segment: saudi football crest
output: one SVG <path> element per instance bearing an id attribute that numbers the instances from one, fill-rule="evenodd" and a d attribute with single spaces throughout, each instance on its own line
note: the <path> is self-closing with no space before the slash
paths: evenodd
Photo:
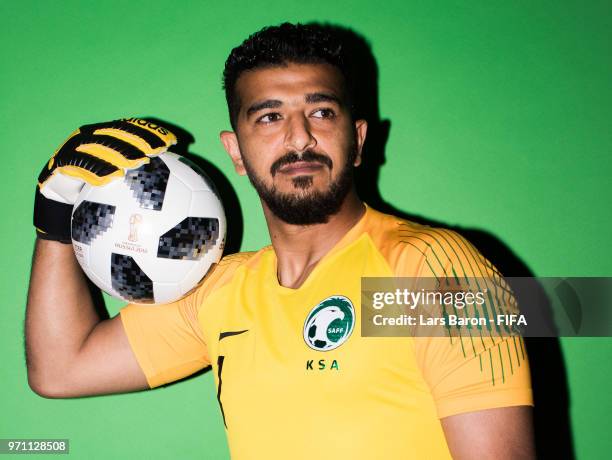
<path id="1" fill-rule="evenodd" d="M 311 348 L 318 351 L 328 351 L 337 348 L 347 340 L 353 331 L 355 320 L 355 315 L 354 308 L 350 300 L 343 296 L 330 296 L 313 308 L 305 321 L 303 334 L 306 344 Z"/>

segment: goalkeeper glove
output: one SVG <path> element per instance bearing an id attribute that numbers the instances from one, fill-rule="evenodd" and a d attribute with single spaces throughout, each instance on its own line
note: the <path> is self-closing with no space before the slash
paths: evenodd
<path id="1" fill-rule="evenodd" d="M 36 190 L 34 210 L 34 223 L 38 237 L 71 244 L 71 219 L 72 207 L 85 183 L 97 186 L 104 185 L 115 179 L 124 175 L 126 169 L 137 168 L 149 162 L 149 157 L 164 153 L 172 145 L 176 144 L 176 136 L 165 128 L 149 121 L 136 118 L 127 118 L 113 121 L 82 126 L 71 135 L 54 154 L 40 173 Z"/>

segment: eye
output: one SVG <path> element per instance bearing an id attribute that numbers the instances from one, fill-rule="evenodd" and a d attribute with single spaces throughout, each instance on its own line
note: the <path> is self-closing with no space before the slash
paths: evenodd
<path id="1" fill-rule="evenodd" d="M 265 124 L 280 120 L 282 116 L 278 113 L 271 112 L 273 113 L 268 113 L 256 119 L 256 123 L 260 123 Z"/>
<path id="2" fill-rule="evenodd" d="M 315 118 L 328 119 L 334 118 L 336 115 L 334 111 L 330 108 L 320 108 L 313 112 L 312 114 Z"/>

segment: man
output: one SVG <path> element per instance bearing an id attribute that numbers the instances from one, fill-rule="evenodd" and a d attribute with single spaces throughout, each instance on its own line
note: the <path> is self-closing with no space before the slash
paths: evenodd
<path id="1" fill-rule="evenodd" d="M 47 397 L 67 397 L 149 389 L 179 379 L 212 364 L 219 402 L 233 458 L 448 458 L 533 458 L 529 369 L 520 339 L 499 337 L 475 345 L 466 353 L 462 341 L 445 338 L 362 338 L 360 331 L 361 278 L 365 276 L 418 276 L 499 277 L 499 273 L 476 249 L 455 232 L 427 227 L 376 212 L 358 199 L 353 182 L 353 167 L 359 166 L 368 123 L 353 117 L 350 73 L 344 65 L 343 46 L 326 27 L 284 24 L 255 33 L 231 53 L 225 66 L 224 81 L 233 131 L 221 132 L 221 140 L 239 174 L 247 175 L 260 196 L 272 243 L 258 252 L 228 255 L 208 274 L 203 284 L 191 295 L 175 303 L 153 307 L 129 305 L 116 317 L 103 322 L 94 311 L 86 283 L 69 245 L 66 216 L 84 180 L 98 185 L 121 176 L 126 168 L 137 167 L 175 142 L 171 133 L 138 119 L 83 127 L 64 144 L 40 176 L 34 219 L 39 234 L 33 267 L 26 324 L 29 382 L 35 392 Z M 316 327 L 334 320 L 341 325 L 333 338 Z"/>

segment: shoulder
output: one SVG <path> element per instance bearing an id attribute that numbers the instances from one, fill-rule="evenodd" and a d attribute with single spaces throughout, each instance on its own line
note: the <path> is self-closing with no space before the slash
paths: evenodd
<path id="1" fill-rule="evenodd" d="M 251 252 L 241 252 L 227 255 L 222 258 L 219 263 L 218 262 L 219 267 L 224 267 L 225 270 L 231 269 L 235 269 L 245 264 L 253 258 L 258 252 L 253 251 Z"/>
<path id="2" fill-rule="evenodd" d="M 221 282 L 232 277 L 238 269 L 251 263 L 261 251 L 257 252 L 243 252 L 231 254 L 224 256 L 212 270 L 207 278 L 209 278 L 217 283 Z"/>
<path id="3" fill-rule="evenodd" d="M 217 264 L 213 265 L 204 278 L 200 282 L 196 288 L 197 305 L 201 305 L 202 301 L 213 292 L 230 282 L 240 268 L 248 264 L 259 252 L 241 252 L 224 256 Z"/>
<path id="4" fill-rule="evenodd" d="M 371 217 L 368 222 L 367 231 L 373 243 L 390 266 L 400 276 L 440 276 L 451 275 L 453 271 L 468 276 L 484 276 L 497 271 L 489 261 L 479 252 L 477 248 L 458 231 L 442 227 L 436 227 L 418 223 L 392 215 L 383 213 L 370 209 Z"/>

